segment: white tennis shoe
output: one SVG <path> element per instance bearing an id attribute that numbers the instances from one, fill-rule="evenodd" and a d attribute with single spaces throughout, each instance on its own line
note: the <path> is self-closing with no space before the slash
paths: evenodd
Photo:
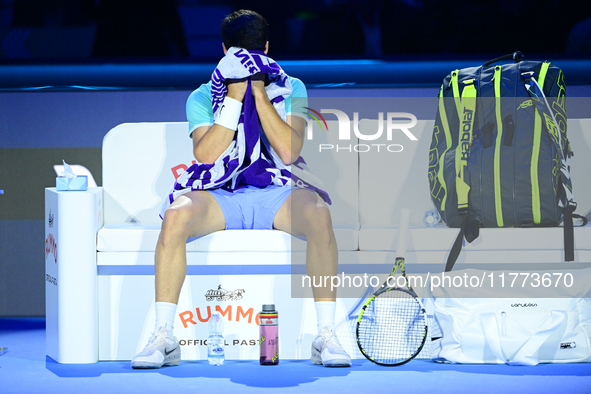
<path id="1" fill-rule="evenodd" d="M 312 344 L 311 351 L 311 360 L 314 364 L 323 365 L 326 367 L 351 367 L 351 358 L 347 352 L 343 348 L 331 327 L 325 327 L 321 330 L 321 334 L 316 337 Z"/>
<path id="2" fill-rule="evenodd" d="M 163 366 L 175 366 L 180 364 L 181 360 L 181 350 L 177 338 L 169 335 L 165 325 L 158 328 L 151 336 L 145 348 L 132 359 L 131 364 L 131 368 L 159 368 Z"/>

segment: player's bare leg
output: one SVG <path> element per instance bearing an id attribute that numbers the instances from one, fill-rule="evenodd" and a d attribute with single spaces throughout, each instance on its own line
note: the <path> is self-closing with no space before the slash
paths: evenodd
<path id="1" fill-rule="evenodd" d="M 217 202 L 207 191 L 191 191 L 177 198 L 166 211 L 156 249 L 155 259 L 156 315 L 156 327 L 146 347 L 132 359 L 131 366 L 135 368 L 159 368 L 163 366 L 173 366 L 181 363 L 181 350 L 177 339 L 173 335 L 173 326 L 176 309 L 180 293 L 186 274 L 187 263 L 186 258 L 186 242 L 189 237 L 202 236 L 225 228 L 225 220 L 222 211 Z"/>
<path id="2" fill-rule="evenodd" d="M 321 283 L 321 279 L 325 276 L 337 276 L 337 246 L 334 234 L 330 212 L 326 203 L 314 192 L 303 189 L 295 189 L 277 212 L 274 223 L 274 227 L 296 236 L 305 236 L 307 240 L 306 261 L 307 276 L 319 278 L 314 283 Z M 336 301 L 336 289 L 332 290 L 328 287 L 313 287 L 314 300 L 319 301 Z"/>
<path id="3" fill-rule="evenodd" d="M 303 189 L 298 189 L 293 191 L 279 210 L 276 215 L 274 224 L 275 228 L 285 231 L 297 236 L 305 236 L 307 240 L 306 263 L 307 275 L 311 277 L 314 284 L 314 277 L 317 277 L 316 283 L 321 283 L 317 280 L 327 276 L 331 277 L 337 275 L 338 261 L 338 251 L 329 210 L 327 205 L 316 193 Z M 317 315 L 319 334 L 312 343 L 311 358 L 313 363 L 331 367 L 336 366 L 351 366 L 351 358 L 343 348 L 334 333 L 334 317 L 336 305 L 336 290 L 329 287 L 313 287 L 313 291 Z"/>
<path id="4" fill-rule="evenodd" d="M 225 229 L 225 222 L 223 213 L 217 202 L 210 193 L 203 191 L 193 191 L 178 197 L 170 206 L 165 213 L 159 238 L 157 243 L 155 259 L 156 295 L 156 302 L 162 302 L 177 303 L 186 274 L 186 242 L 189 237 L 197 237 L 206 235 L 216 231 Z"/>

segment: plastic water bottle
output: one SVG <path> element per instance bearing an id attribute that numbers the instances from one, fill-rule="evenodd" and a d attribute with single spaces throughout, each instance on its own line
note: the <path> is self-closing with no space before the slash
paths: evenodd
<path id="1" fill-rule="evenodd" d="M 260 365 L 276 365 L 279 363 L 278 342 L 278 313 L 275 309 L 275 304 L 264 304 L 262 308 L 263 309 L 259 314 L 260 344 Z"/>
<path id="2" fill-rule="evenodd" d="M 429 210 L 425 212 L 423 219 L 423 223 L 424 223 L 426 227 L 434 227 L 438 225 L 440 221 L 440 216 L 438 211 L 436 210 Z"/>
<path id="3" fill-rule="evenodd" d="M 210 318 L 208 325 L 209 335 L 207 342 L 208 350 L 208 360 L 210 365 L 220 366 L 224 364 L 225 357 L 224 348 L 225 344 L 223 335 L 224 323 L 222 319 L 218 313 L 214 313 Z"/>

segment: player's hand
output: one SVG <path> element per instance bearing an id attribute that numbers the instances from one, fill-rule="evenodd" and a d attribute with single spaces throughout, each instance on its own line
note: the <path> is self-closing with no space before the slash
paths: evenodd
<path id="1" fill-rule="evenodd" d="M 238 79 L 227 79 L 226 83 L 228 90 L 227 96 L 238 101 L 242 102 L 245 96 L 247 88 L 248 81 L 245 79 L 236 80 Z"/>
<path id="2" fill-rule="evenodd" d="M 253 96 L 261 95 L 263 97 L 267 97 L 265 87 L 266 83 L 267 75 L 268 74 L 258 73 L 251 77 L 251 81 L 252 93 Z"/>

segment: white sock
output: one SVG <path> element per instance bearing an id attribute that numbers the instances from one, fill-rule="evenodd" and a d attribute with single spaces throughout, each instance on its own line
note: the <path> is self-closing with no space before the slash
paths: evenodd
<path id="1" fill-rule="evenodd" d="M 173 332 L 175 315 L 176 313 L 177 305 L 173 303 L 163 302 L 155 302 L 155 311 L 156 323 L 155 327 L 157 331 L 157 329 L 162 326 L 167 325 L 167 330 L 169 335 L 172 336 Z"/>
<path id="2" fill-rule="evenodd" d="M 316 301 L 315 305 L 317 316 L 317 326 L 319 335 L 323 327 L 329 327 L 334 330 L 335 326 L 335 319 L 336 301 Z"/>

